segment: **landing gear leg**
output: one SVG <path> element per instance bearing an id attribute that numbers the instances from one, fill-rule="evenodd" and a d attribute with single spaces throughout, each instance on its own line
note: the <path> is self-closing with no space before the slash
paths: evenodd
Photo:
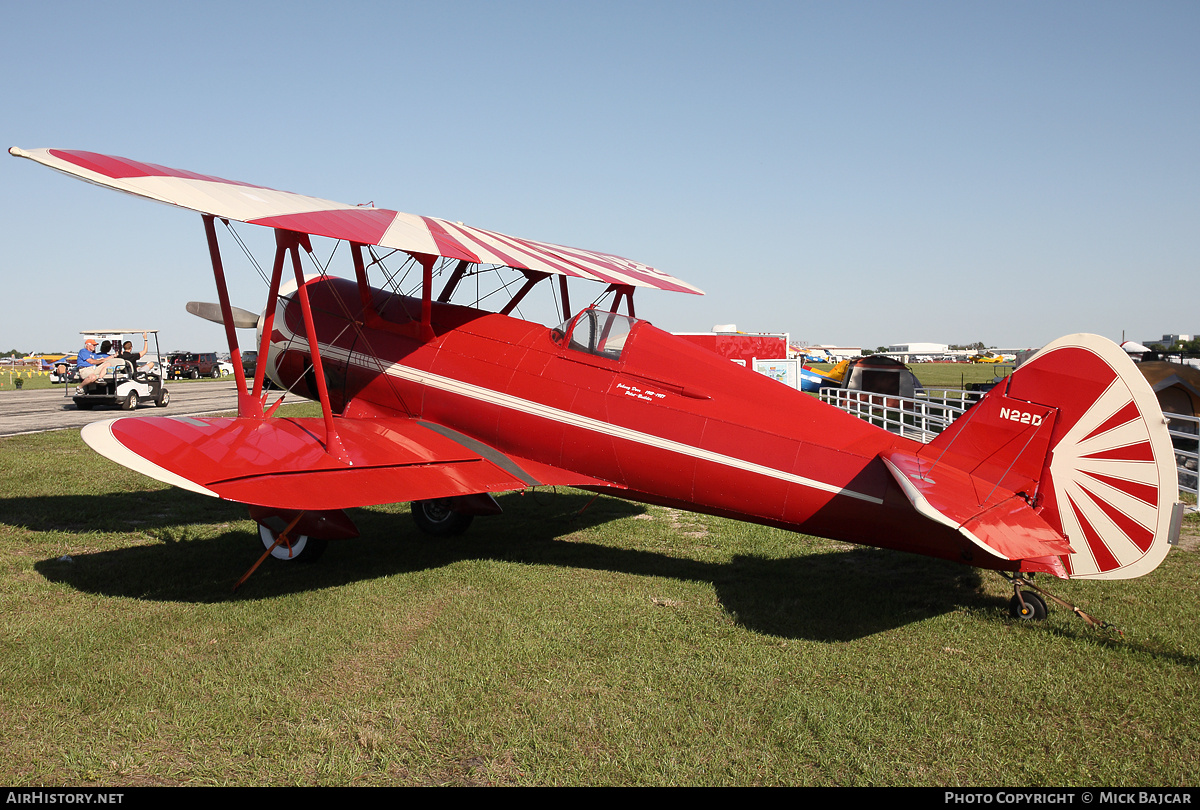
<path id="1" fill-rule="evenodd" d="M 1042 620 L 1046 618 L 1047 612 L 1047 606 L 1042 598 L 1031 591 L 1022 592 L 1018 589 L 1010 601 L 1009 606 L 1010 615 L 1021 620 Z"/>
<path id="2" fill-rule="evenodd" d="M 1012 584 L 1014 594 L 1009 603 L 1009 612 L 1012 617 L 1025 621 L 1044 620 L 1047 615 L 1047 609 L 1046 602 L 1036 593 L 1032 590 L 1022 590 L 1022 588 L 1036 588 L 1032 583 L 1032 575 L 1015 574 L 1011 575 L 1003 574 Z"/>
<path id="3" fill-rule="evenodd" d="M 1031 574 L 1011 574 L 1000 572 L 1013 586 L 1014 595 L 1009 603 L 1010 616 L 1023 620 L 1045 620 L 1048 611 L 1046 601 L 1048 599 L 1070 610 L 1090 625 L 1095 627 L 1108 628 L 1113 626 L 1094 618 L 1078 607 L 1052 594 L 1033 583 Z"/>
<path id="4" fill-rule="evenodd" d="M 310 538 L 306 535 L 294 534 L 294 529 L 304 515 L 301 511 L 292 520 L 283 531 L 277 533 L 265 525 L 259 523 L 260 535 L 266 550 L 255 563 L 232 587 L 235 592 L 257 569 L 269 556 L 284 560 L 302 560 L 308 562 L 315 561 L 324 550 L 326 543 L 324 539 Z"/>
<path id="5" fill-rule="evenodd" d="M 274 531 L 265 525 L 259 524 L 260 537 L 269 554 L 276 559 L 288 561 L 315 562 L 327 546 L 325 540 L 293 532 L 282 533 L 277 537 Z"/>

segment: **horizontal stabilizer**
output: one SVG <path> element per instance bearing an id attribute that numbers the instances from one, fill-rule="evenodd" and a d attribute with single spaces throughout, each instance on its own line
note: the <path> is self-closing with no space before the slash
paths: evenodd
<path id="1" fill-rule="evenodd" d="M 893 449 L 885 454 L 882 460 L 917 511 L 934 521 L 953 528 L 982 550 L 1007 560 L 1023 560 L 1070 554 L 1072 549 L 1065 537 L 1044 520 L 1016 493 L 996 486 L 948 464 L 934 466 L 914 453 Z"/>
<path id="2" fill-rule="evenodd" d="M 82 431 L 83 440 L 99 454 L 157 480 L 214 497 L 275 509 L 326 510 L 512 490 L 541 485 L 611 486 L 606 482 L 509 457 L 486 446 L 434 425 L 401 418 L 334 420 L 343 453 L 340 459 L 326 452 L 324 420 L 279 418 L 131 417 L 89 424 Z"/>

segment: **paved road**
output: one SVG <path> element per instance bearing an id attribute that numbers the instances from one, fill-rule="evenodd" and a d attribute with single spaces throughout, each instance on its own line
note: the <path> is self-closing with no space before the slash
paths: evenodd
<path id="1" fill-rule="evenodd" d="M 171 397 L 169 406 L 162 408 L 147 404 L 132 412 L 111 408 L 102 408 L 89 411 L 77 409 L 70 397 L 65 397 L 62 385 L 46 390 L 0 392 L 0 436 L 4 436 L 61 429 L 79 428 L 88 423 L 123 416 L 180 416 L 236 410 L 236 382 L 228 380 L 181 382 L 168 385 Z"/>

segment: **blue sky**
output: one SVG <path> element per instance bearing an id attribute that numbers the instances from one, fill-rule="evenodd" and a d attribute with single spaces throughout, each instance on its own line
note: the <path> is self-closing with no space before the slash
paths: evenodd
<path id="1" fill-rule="evenodd" d="M 637 314 L 673 331 L 703 331 L 720 322 L 753 331 L 788 331 L 796 341 L 868 346 L 907 340 L 1034 347 L 1079 330 L 1136 339 L 1200 331 L 1200 4 L 1192 2 L 789 2 L 449 2 L 431 3 L 5 3 L 0 38 L 2 146 L 83 148 L 352 203 L 366 202 L 533 238 L 629 256 L 700 286 L 706 297 L 639 291 Z M 223 349 L 221 329 L 184 313 L 186 300 L 215 300 L 199 215 L 102 190 L 6 155 L 0 161 L 0 274 L 3 284 L 0 349 L 74 350 L 81 328 L 147 326 L 163 329 L 164 348 Z M 265 292 L 258 276 L 239 263 L 230 270 L 234 303 L 258 310 Z"/>

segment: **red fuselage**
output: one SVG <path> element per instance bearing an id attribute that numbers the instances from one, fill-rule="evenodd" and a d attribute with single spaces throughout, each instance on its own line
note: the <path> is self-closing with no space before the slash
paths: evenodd
<path id="1" fill-rule="evenodd" d="M 979 552 L 957 532 L 917 514 L 878 456 L 891 448 L 919 449 L 920 445 L 887 432 L 645 323 L 588 309 L 559 329 L 451 304 L 433 304 L 431 340 L 415 338 L 412 322 L 420 317 L 420 301 L 374 290 L 371 308 L 364 308 L 355 282 L 330 278 L 307 283 L 333 408 L 346 417 L 406 416 L 452 429 L 519 462 L 524 459 L 582 475 L 607 485 L 591 487 L 625 498 L 739 519 L 861 544 L 905 550 L 991 568 L 1014 570 L 1014 563 Z M 317 398 L 298 304 L 292 295 L 277 310 L 268 369 L 277 382 L 313 399 Z"/>

